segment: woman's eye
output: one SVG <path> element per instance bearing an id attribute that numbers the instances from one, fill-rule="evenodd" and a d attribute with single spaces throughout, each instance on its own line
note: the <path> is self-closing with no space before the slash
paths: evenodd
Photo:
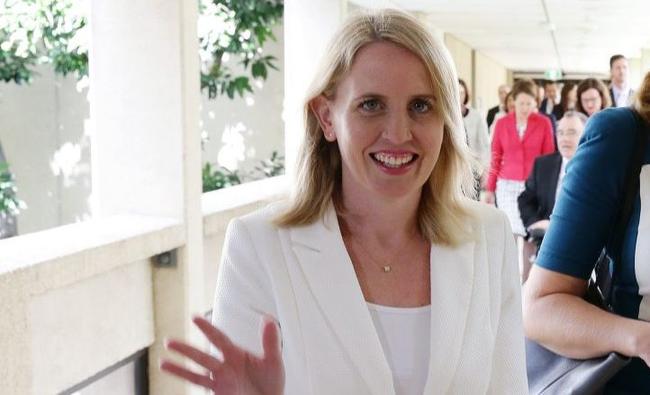
<path id="1" fill-rule="evenodd" d="M 424 113 L 428 112 L 431 108 L 431 104 L 429 101 L 425 100 L 415 100 L 412 104 L 412 110 L 416 112 L 417 113 Z"/>
<path id="2" fill-rule="evenodd" d="M 368 100 L 364 100 L 361 104 L 361 108 L 366 111 L 372 112 L 378 110 L 380 107 L 379 101 L 376 99 L 366 99 Z"/>

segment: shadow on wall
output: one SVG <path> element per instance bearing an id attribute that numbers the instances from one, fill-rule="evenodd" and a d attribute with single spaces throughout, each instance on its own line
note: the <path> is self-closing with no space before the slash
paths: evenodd
<path id="1" fill-rule="evenodd" d="M 283 27 L 281 24 L 272 29 L 277 41 L 268 41 L 265 45 L 264 52 L 278 59 L 277 66 L 280 71 L 270 70 L 267 81 L 253 81 L 253 93 L 246 93 L 243 98 L 236 97 L 232 100 L 225 96 L 208 101 L 207 94 L 203 94 L 201 110 L 201 129 L 203 144 L 203 163 L 208 162 L 231 170 L 250 171 L 262 160 L 270 158 L 274 150 L 284 156 L 284 125 L 282 117 L 284 94 L 284 52 Z M 228 61 L 235 62 L 234 58 Z"/>
<path id="2" fill-rule="evenodd" d="M 21 234 L 42 230 L 86 219 L 90 214 L 89 200 L 91 191 L 90 164 L 90 137 L 87 122 L 90 113 L 87 98 L 88 89 L 83 80 L 79 83 L 74 76 L 62 77 L 54 74 L 50 67 L 42 66 L 37 69 L 38 75 L 30 85 L 0 84 L 0 138 L 18 188 L 18 196 L 29 208 L 18 215 L 18 228 Z"/>

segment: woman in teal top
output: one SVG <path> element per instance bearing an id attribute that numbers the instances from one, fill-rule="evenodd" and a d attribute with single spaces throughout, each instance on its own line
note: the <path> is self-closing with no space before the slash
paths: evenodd
<path id="1" fill-rule="evenodd" d="M 607 109 L 593 116 L 589 121 L 577 152 L 568 167 L 559 198 L 551 218 L 551 223 L 535 265 L 525 286 L 524 301 L 524 322 L 527 336 L 561 355 L 579 359 L 598 357 L 614 351 L 634 358 L 631 363 L 614 377 L 608 385 L 607 393 L 650 393 L 650 280 L 650 166 L 650 150 L 646 148 L 640 175 L 640 190 L 625 231 L 621 251 L 611 251 L 613 256 L 620 256 L 619 276 L 615 279 L 613 305 L 616 314 L 608 313 L 582 300 L 587 282 L 602 249 L 609 241 L 622 203 L 626 173 L 630 167 L 636 142 L 637 124 L 634 111 L 638 111 L 647 123 L 650 119 L 650 72 L 645 78 L 634 109 L 630 108 Z"/>

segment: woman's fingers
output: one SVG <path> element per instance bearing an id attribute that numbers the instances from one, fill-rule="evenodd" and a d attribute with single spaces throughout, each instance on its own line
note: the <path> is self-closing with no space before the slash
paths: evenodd
<path id="1" fill-rule="evenodd" d="M 262 336 L 262 342 L 264 354 L 263 360 L 270 363 L 277 363 L 281 362 L 281 357 L 280 336 L 278 325 L 275 319 L 269 315 L 265 315 L 263 319 Z"/>
<path id="2" fill-rule="evenodd" d="M 195 316 L 192 320 L 213 345 L 217 347 L 221 352 L 223 354 L 224 360 L 228 358 L 228 355 L 237 350 L 237 348 L 231 341 L 222 331 L 215 327 L 208 321 L 201 317 Z"/>
<path id="3" fill-rule="evenodd" d="M 193 383 L 204 387 L 209 389 L 213 389 L 213 382 L 209 376 L 198 374 L 187 369 L 176 363 L 169 361 L 165 360 L 160 365 L 160 369 L 171 374 L 189 381 Z"/>
<path id="4" fill-rule="evenodd" d="M 186 343 L 174 340 L 171 340 L 166 343 L 166 348 L 177 352 L 189 358 L 198 364 L 215 373 L 221 366 L 223 364 L 214 357 L 187 344 Z"/>

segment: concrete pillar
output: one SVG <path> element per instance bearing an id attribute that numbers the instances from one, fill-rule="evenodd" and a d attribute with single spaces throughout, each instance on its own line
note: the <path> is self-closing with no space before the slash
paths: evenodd
<path id="1" fill-rule="evenodd" d="M 131 213 L 174 218 L 185 225 L 186 245 L 178 251 L 177 267 L 163 269 L 153 268 L 154 324 L 155 343 L 149 348 L 150 362 L 150 392 L 156 394 L 176 394 L 201 393 L 176 379 L 162 374 L 158 369 L 158 360 L 162 352 L 162 340 L 168 336 L 184 338 L 199 344 L 204 343 L 197 330 L 193 329 L 190 320 L 191 315 L 203 313 L 203 244 L 201 205 L 201 152 L 199 126 L 199 66 L 197 28 L 197 2 L 180 0 L 143 0 L 135 2 L 128 0 L 93 1 L 91 6 L 90 99 L 90 112 L 93 125 L 92 149 L 93 215 L 98 216 Z"/>
<path id="2" fill-rule="evenodd" d="M 639 83 L 641 82 L 646 73 L 650 71 L 650 49 L 646 48 L 645 48 L 641 50 L 640 71 Z"/>
<path id="3" fill-rule="evenodd" d="M 302 107 L 306 92 L 312 80 L 319 62 L 331 37 L 340 24 L 345 14 L 347 1 L 338 0 L 285 0 L 284 5 L 285 61 L 285 90 L 284 109 L 285 131 L 285 150 L 287 174 L 294 175 L 297 153 L 304 134 Z"/>

